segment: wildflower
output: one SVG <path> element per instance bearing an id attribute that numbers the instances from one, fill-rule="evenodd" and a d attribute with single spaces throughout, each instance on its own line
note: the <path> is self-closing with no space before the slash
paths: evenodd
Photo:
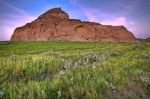
<path id="1" fill-rule="evenodd" d="M 150 84 L 150 79 L 146 77 L 142 77 L 141 75 L 140 79 L 141 77 L 142 82 L 147 83 L 145 84 Z"/>
<path id="2" fill-rule="evenodd" d="M 66 61 L 64 65 L 64 68 L 67 69 L 71 68 L 72 64 L 72 61 Z"/>
<path id="3" fill-rule="evenodd" d="M 94 69 L 97 67 L 94 65 L 91 67 Z"/>
<path id="4" fill-rule="evenodd" d="M 11 56 L 10 56 L 12 60 L 17 61 L 17 55 L 12 54 Z"/>
<path id="5" fill-rule="evenodd" d="M 78 62 L 75 62 L 74 65 L 75 69 L 76 68 L 79 66 Z"/>
<path id="6" fill-rule="evenodd" d="M 63 63 L 65 60 L 66 59 L 62 59 Z"/>
<path id="7" fill-rule="evenodd" d="M 59 75 L 64 75 L 66 73 L 63 71 L 64 70 L 60 71 Z"/>
<path id="8" fill-rule="evenodd" d="M 94 75 L 93 80 L 96 80 L 96 77 Z"/>
<path id="9" fill-rule="evenodd" d="M 2 91 L 0 91 L 0 97 L 1 99 L 4 95 L 4 92 Z"/>
<path id="10" fill-rule="evenodd" d="M 111 88 L 112 93 L 116 93 L 116 88 L 111 82 L 109 85 L 110 90 Z"/>
<path id="11" fill-rule="evenodd" d="M 56 93 L 58 94 L 58 98 L 62 97 L 61 96 L 61 91 L 60 90 Z"/>
<path id="12" fill-rule="evenodd" d="M 87 62 L 85 61 L 83 61 L 83 65 L 87 65 Z"/>

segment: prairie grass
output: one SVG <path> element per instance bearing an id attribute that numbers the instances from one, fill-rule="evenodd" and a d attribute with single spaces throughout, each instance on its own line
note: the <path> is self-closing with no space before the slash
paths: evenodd
<path id="1" fill-rule="evenodd" d="M 0 98 L 5 99 L 142 99 L 140 98 L 146 99 L 150 98 L 150 42 L 140 42 L 132 44 L 124 43 L 107 43 L 99 42 L 95 43 L 77 42 L 66 42 L 55 41 L 51 42 L 0 42 Z"/>

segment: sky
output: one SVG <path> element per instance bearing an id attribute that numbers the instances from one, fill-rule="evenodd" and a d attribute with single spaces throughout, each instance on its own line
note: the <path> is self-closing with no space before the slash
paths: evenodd
<path id="1" fill-rule="evenodd" d="M 40 15 L 52 8 L 59 7 L 60 7 L 66 12 L 69 14 L 70 18 L 75 19 L 80 19 L 84 21 L 98 22 L 99 23 L 106 25 L 112 25 L 116 26 L 119 25 L 123 25 L 130 31 L 138 38 L 146 38 L 150 37 L 150 0 L 0 0 L 0 41 L 5 41 L 10 40 L 11 37 L 16 27 L 19 27 L 24 25 L 34 20 Z"/>

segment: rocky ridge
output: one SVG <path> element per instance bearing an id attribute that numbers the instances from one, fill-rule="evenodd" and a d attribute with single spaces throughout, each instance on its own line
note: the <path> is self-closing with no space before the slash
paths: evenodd
<path id="1" fill-rule="evenodd" d="M 69 19 L 69 15 L 60 8 L 55 8 L 48 10 L 48 11 L 40 16 L 35 20 L 30 23 L 28 23 L 25 25 L 21 27 L 16 28 L 11 38 L 11 41 L 41 41 L 56 40 L 75 41 L 98 41 L 117 42 L 134 42 L 135 40 L 135 39 L 134 35 L 130 32 L 123 26 L 119 26 L 103 25 L 98 23 L 92 22 L 87 22 L 76 19 Z"/>

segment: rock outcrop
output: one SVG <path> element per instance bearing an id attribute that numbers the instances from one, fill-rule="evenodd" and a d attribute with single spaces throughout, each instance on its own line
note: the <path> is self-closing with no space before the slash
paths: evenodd
<path id="1" fill-rule="evenodd" d="M 149 37 L 145 39 L 147 42 L 150 42 L 150 37 Z"/>
<path id="2" fill-rule="evenodd" d="M 41 41 L 56 40 L 75 41 L 98 41 L 117 42 L 134 42 L 135 40 L 135 39 L 134 35 L 130 32 L 123 26 L 116 26 L 106 25 L 102 25 L 98 23 L 90 22 L 85 22 L 80 20 L 74 19 L 69 19 L 69 15 L 66 13 L 60 8 L 53 8 L 37 18 L 37 19 L 21 27 L 16 28 L 11 38 L 11 41 Z"/>

